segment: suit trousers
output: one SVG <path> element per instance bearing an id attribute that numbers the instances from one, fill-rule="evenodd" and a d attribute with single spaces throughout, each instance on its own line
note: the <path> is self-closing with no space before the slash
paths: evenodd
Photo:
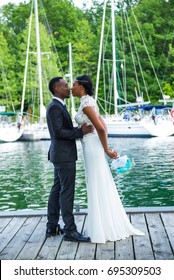
<path id="1" fill-rule="evenodd" d="M 49 196 L 48 205 L 48 210 L 47 214 L 48 218 L 47 227 L 50 227 L 55 228 L 57 225 L 59 220 L 60 214 L 60 209 L 61 211 L 62 217 L 64 224 L 64 230 L 65 234 L 70 232 L 76 230 L 76 226 L 74 220 L 73 210 L 74 202 L 75 183 L 76 169 L 76 162 L 63 162 L 61 163 L 53 163 L 54 165 L 54 185 L 53 185 Z"/>

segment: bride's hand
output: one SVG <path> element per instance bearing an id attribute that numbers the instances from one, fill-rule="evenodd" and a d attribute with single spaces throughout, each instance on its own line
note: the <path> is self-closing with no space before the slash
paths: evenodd
<path id="1" fill-rule="evenodd" d="M 115 159 L 119 157 L 119 155 L 116 151 L 108 149 L 106 152 L 109 157 Z"/>

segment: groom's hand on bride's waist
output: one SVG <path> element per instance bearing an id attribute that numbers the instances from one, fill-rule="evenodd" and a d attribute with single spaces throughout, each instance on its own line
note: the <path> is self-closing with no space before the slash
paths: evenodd
<path id="1" fill-rule="evenodd" d="M 84 135 L 89 134 L 87 133 L 92 133 L 94 131 L 94 127 L 91 125 L 87 125 L 85 122 L 81 127 L 83 134 Z"/>

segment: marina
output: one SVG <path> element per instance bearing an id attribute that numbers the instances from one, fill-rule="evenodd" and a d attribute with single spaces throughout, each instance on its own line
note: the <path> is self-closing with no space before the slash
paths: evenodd
<path id="1" fill-rule="evenodd" d="M 0 259 L 3 260 L 174 260 L 174 207 L 163 207 L 157 208 L 127 208 L 126 210 L 132 224 L 137 228 L 142 230 L 145 234 L 144 236 L 135 236 L 127 238 L 127 239 L 114 242 L 108 242 L 104 244 L 67 242 L 63 241 L 63 235 L 59 235 L 49 238 L 45 238 L 46 215 L 46 211 L 28 211 L 0 212 Z M 85 233 L 86 221 L 86 212 L 75 213 L 75 219 L 79 232 Z"/>
<path id="2" fill-rule="evenodd" d="M 29 7 L 26 3 L 18 9 L 15 5 L 9 5 L 8 9 L 2 9 L 1 22 L 1 73 L 0 134 L 1 174 L 0 191 L 0 260 L 174 260 L 174 163 L 173 159 L 174 149 L 173 141 L 174 131 L 174 100 L 172 79 L 172 62 L 171 47 L 174 34 L 169 32 L 172 25 L 168 18 L 172 18 L 172 4 L 168 1 L 153 7 L 153 2 L 148 4 L 139 3 L 140 7 L 126 7 L 119 2 L 120 16 L 115 7 L 118 1 L 103 1 L 103 18 L 100 23 L 101 11 L 96 1 L 96 7 L 91 15 L 89 10 L 81 12 L 72 5 L 72 1 L 66 1 L 66 6 L 61 5 L 61 1 L 53 1 L 52 5 L 45 5 L 46 11 L 38 0 L 34 0 L 29 3 L 31 10 L 29 19 Z M 95 98 L 106 121 L 109 137 L 108 141 L 110 149 L 114 149 L 122 156 L 126 155 L 132 163 L 132 168 L 124 174 L 117 174 L 116 170 L 111 170 L 117 189 L 129 219 L 134 227 L 144 232 L 145 236 L 132 236 L 126 239 L 104 244 L 68 242 L 63 240 L 63 235 L 47 238 L 45 236 L 47 218 L 46 213 L 48 198 L 53 181 L 53 166 L 48 160 L 48 151 L 50 144 L 50 139 L 45 121 L 45 111 L 52 97 L 48 93 L 48 80 L 59 72 L 62 77 L 67 77 L 72 88 L 73 77 L 84 71 L 89 72 L 96 82 L 96 93 Z M 78 231 L 87 235 L 88 206 L 83 157 L 81 143 L 77 140 L 78 155 L 74 207 L 74 213 Z M 72 117 L 79 104 L 71 98 L 67 104 Z M 150 113 L 144 116 L 140 110 L 142 104 L 152 106 Z M 173 104 L 164 111 L 157 113 L 156 109 L 160 104 Z M 43 19 L 39 18 L 40 14 L 47 15 L 51 25 L 46 27 Z M 69 43 L 69 63 L 67 63 L 67 45 L 72 39 L 73 57 L 71 43 Z M 98 57 L 97 44 L 100 28 L 101 37 Z M 99 74 L 105 76 L 103 83 L 99 85 Z M 144 23 L 144 11 L 146 11 L 146 22 L 151 24 L 151 28 Z M 135 111 L 130 108 L 134 105 L 138 106 Z M 110 167 L 113 160 L 107 158 Z M 137 26 L 133 32 L 131 25 Z M 155 67 L 158 71 L 159 79 L 156 74 Z M 143 26 L 143 34 L 139 27 Z M 117 17 L 119 22 L 114 25 Z M 20 81 L 24 74 L 23 83 Z M 150 105 L 152 99 L 155 104 Z M 151 19 L 151 10 L 154 11 Z M 63 222 L 60 218 L 60 222 L 63 227 Z M 117 34 L 121 30 L 121 36 Z M 96 65 L 98 69 L 96 75 Z M 53 39 L 51 35 L 53 30 Z"/>
<path id="3" fill-rule="evenodd" d="M 114 179 L 129 218 L 134 227 L 144 232 L 146 236 L 132 236 L 124 240 L 102 244 L 69 242 L 63 241 L 63 236 L 59 235 L 51 238 L 45 238 L 46 220 L 46 209 L 48 197 L 53 178 L 53 170 L 52 166 L 47 159 L 47 153 L 50 142 L 46 141 L 26 142 L 4 143 L 0 145 L 2 162 L 1 167 L 1 182 L 0 191 L 1 195 L 0 206 L 0 259 L 5 260 L 174 260 L 174 206 L 173 183 L 173 137 L 161 138 L 157 138 L 148 139 L 134 138 L 108 138 L 109 146 L 134 159 L 135 165 L 130 172 L 123 175 L 117 176 L 115 170 L 113 173 Z M 74 213 L 78 231 L 86 234 L 87 208 L 87 202 L 82 151 L 80 141 L 77 141 L 78 154 L 75 203 Z"/>
<path id="4" fill-rule="evenodd" d="M 121 155 L 126 155 L 134 160 L 135 164 L 128 173 L 117 175 L 113 169 L 112 172 L 116 186 L 122 198 L 123 203 L 125 207 L 143 207 L 174 206 L 174 189 L 173 185 L 174 179 L 174 167 L 173 156 L 174 150 L 173 141 L 173 137 L 168 137 L 164 138 L 158 137 L 148 139 L 134 138 L 108 138 L 109 147 L 113 148 L 118 151 Z M 47 206 L 48 197 L 53 181 L 53 165 L 48 161 L 47 157 L 50 141 L 35 141 L 33 142 L 20 142 L 0 144 L 1 161 L 0 206 L 0 211 L 31 210 L 45 209 Z M 87 208 L 86 188 L 81 141 L 77 141 L 78 154 L 76 184 L 75 201 L 75 208 Z M 109 164 L 112 162 L 108 159 Z"/>

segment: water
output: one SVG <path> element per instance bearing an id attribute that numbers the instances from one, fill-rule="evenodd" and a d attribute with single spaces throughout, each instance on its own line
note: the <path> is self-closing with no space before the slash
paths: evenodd
<path id="1" fill-rule="evenodd" d="M 135 165 L 128 173 L 118 175 L 112 170 L 113 177 L 125 207 L 148 206 L 174 206 L 174 162 L 173 158 L 174 152 L 174 137 L 159 138 L 155 138 L 146 139 L 140 138 L 109 138 L 109 146 L 116 149 L 122 155 L 126 155 L 132 159 L 134 159 Z M 39 141 L 37 142 L 24 142 L 6 143 L 0 144 L 1 163 L 0 174 L 0 210 L 36 209 L 45 209 L 47 206 L 48 195 L 53 181 L 53 167 L 51 163 L 47 161 L 47 153 L 50 141 Z M 77 163 L 77 170 L 75 204 L 83 208 L 87 207 L 87 201 L 84 172 L 82 151 L 80 141 L 77 141 L 79 159 Z M 112 160 L 108 159 L 110 165 Z"/>

